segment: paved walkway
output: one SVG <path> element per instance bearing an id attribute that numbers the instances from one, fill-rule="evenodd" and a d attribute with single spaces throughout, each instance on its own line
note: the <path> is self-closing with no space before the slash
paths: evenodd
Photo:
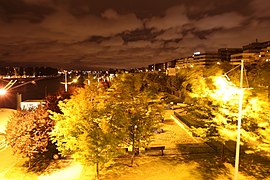
<path id="1" fill-rule="evenodd" d="M 0 108 L 0 133 L 4 133 L 5 132 L 5 128 L 10 116 L 11 116 L 13 112 L 16 112 L 16 110 L 12 109 L 4 108 Z"/>
<path id="2" fill-rule="evenodd" d="M 123 163 L 121 166 L 121 159 L 119 159 L 118 166 L 113 167 L 110 174 L 107 170 L 104 179 L 112 180 L 123 180 L 127 179 L 132 180 L 168 180 L 182 180 L 189 179 L 196 180 L 211 179 L 212 173 L 203 173 L 207 171 L 215 165 L 215 158 L 212 153 L 210 156 L 209 152 L 213 150 L 200 139 L 192 137 L 189 129 L 176 118 L 173 116 L 174 110 L 166 110 L 164 123 L 161 124 L 164 132 L 155 134 L 152 141 L 149 146 L 165 146 L 164 156 L 160 156 L 160 152 L 152 152 L 146 155 L 142 149 L 140 156 L 135 157 L 135 164 L 132 168 L 124 164 L 129 163 L 129 159 L 126 160 L 122 159 Z M 205 160 L 210 158 L 210 162 Z"/>
<path id="3" fill-rule="evenodd" d="M 109 167 L 101 173 L 102 179 L 111 180 L 165 180 L 183 180 L 187 179 L 194 180 L 215 180 L 232 179 L 234 171 L 233 165 L 228 163 L 220 164 L 215 154 L 216 153 L 207 153 L 212 150 L 199 139 L 192 137 L 188 129 L 184 124 L 178 123 L 179 121 L 172 116 L 173 111 L 166 111 L 165 118 L 165 122 L 161 124 L 164 131 L 165 132 L 157 134 L 153 137 L 153 141 L 149 146 L 157 146 L 164 145 L 165 147 L 164 156 L 159 155 L 155 156 L 149 155 L 145 155 L 143 149 L 138 157 L 136 155 L 134 166 L 130 167 L 130 158 L 119 158 L 115 165 Z M 85 169 L 81 170 L 82 174 L 73 179 L 84 180 L 94 179 L 95 175 L 94 167 L 85 167 Z M 247 179 L 254 180 L 257 178 L 241 173 L 239 175 L 239 180 L 245 180 Z M 55 173 L 51 175 L 43 175 L 44 178 L 54 179 L 52 175 L 56 175 L 55 179 L 61 179 L 59 173 Z M 261 175 L 259 179 L 266 179 L 267 175 Z M 78 168 L 71 166 L 70 168 L 77 172 Z M 253 169 L 257 170 L 259 166 Z M 248 169 L 246 172 L 250 172 Z M 64 170 L 60 172 L 66 171 Z"/>
<path id="4" fill-rule="evenodd" d="M 22 159 L 17 155 L 13 155 L 15 154 L 13 153 L 11 148 L 9 147 L 0 151 L 0 179 L 4 179 L 3 178 L 5 175 L 10 169 L 11 168 L 18 162 Z"/>
<path id="5" fill-rule="evenodd" d="M 7 147 L 4 140 L 4 136 L 2 135 L 0 135 L 0 179 L 2 179 L 7 171 L 11 168 L 18 162 L 20 158 L 18 156 L 14 155 L 11 148 L 7 148 Z M 17 111 L 13 109 L 4 108 L 0 108 L 0 134 L 5 132 L 6 125 L 9 119 L 13 112 Z"/>
<path id="6" fill-rule="evenodd" d="M 165 120 L 161 128 L 162 128 L 164 132 L 162 133 L 156 134 L 153 138 L 153 140 L 149 146 L 159 146 L 164 145 L 165 147 L 164 153 L 168 155 L 171 154 L 178 154 L 197 153 L 194 151 L 201 152 L 210 152 L 214 151 L 199 138 L 194 138 L 191 134 L 188 127 L 173 115 L 174 110 L 166 110 L 165 115 Z"/>
<path id="7" fill-rule="evenodd" d="M 164 133 L 157 134 L 153 137 L 153 141 L 149 146 L 158 146 L 165 145 L 164 156 L 156 155 L 144 155 L 143 150 L 141 154 L 135 158 L 135 165 L 131 167 L 127 165 L 130 161 L 129 159 L 119 159 L 119 162 L 113 168 L 106 171 L 102 179 L 115 180 L 165 180 L 183 180 L 187 179 L 194 180 L 218 180 L 233 179 L 234 173 L 234 168 L 233 164 L 227 163 L 220 163 L 219 157 L 214 153 L 212 148 L 205 144 L 201 139 L 193 138 L 190 134 L 188 128 L 172 116 L 173 111 L 167 111 L 165 117 L 165 121 L 163 124 Z M 268 167 L 264 165 L 262 168 L 259 164 L 252 165 L 254 164 L 246 163 L 254 166 L 249 169 L 245 169 L 246 165 L 241 165 L 241 171 L 239 171 L 239 180 L 243 180 L 250 179 L 248 180 L 265 179 L 270 180 L 268 172 Z M 252 172 L 252 175 L 248 174 Z"/>

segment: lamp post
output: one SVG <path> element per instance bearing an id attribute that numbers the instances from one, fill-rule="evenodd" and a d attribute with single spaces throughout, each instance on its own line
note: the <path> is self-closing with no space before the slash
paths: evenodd
<path id="1" fill-rule="evenodd" d="M 65 69 L 64 73 L 65 77 L 65 91 L 66 93 L 68 89 L 66 88 L 68 88 L 67 75 L 67 71 Z"/>
<path id="2" fill-rule="evenodd" d="M 231 100 L 231 95 L 237 95 L 239 96 L 234 96 L 238 102 L 238 111 L 237 130 L 236 148 L 235 157 L 235 165 L 234 180 L 238 180 L 239 157 L 240 153 L 240 142 L 241 130 L 242 110 L 243 98 L 244 92 L 243 90 L 247 88 L 243 88 L 243 84 L 244 66 L 244 60 L 241 60 L 241 64 L 238 66 L 225 73 L 225 78 L 217 78 L 215 82 L 218 87 L 219 87 L 218 90 L 221 94 L 222 96 L 222 100 L 226 101 L 226 102 Z M 235 69 L 239 67 L 240 66 L 241 68 L 240 79 L 240 83 L 238 88 L 237 86 L 232 83 L 227 75 L 230 72 Z"/>
<path id="3" fill-rule="evenodd" d="M 64 70 L 64 75 L 65 81 L 60 83 L 63 84 L 64 84 L 65 88 L 65 92 L 69 91 L 68 90 L 68 85 L 73 84 L 71 83 L 76 83 L 78 80 L 80 76 L 81 75 L 78 76 L 70 82 L 68 82 L 67 72 L 68 71 Z"/>
<path id="4" fill-rule="evenodd" d="M 244 94 L 242 87 L 243 89 L 243 74 L 244 64 L 244 60 L 241 60 L 241 67 L 240 84 L 240 90 L 239 99 L 238 116 L 238 120 L 237 137 L 236 146 L 235 163 L 235 167 L 234 180 L 238 180 L 238 173 L 239 163 L 240 147 L 240 141 L 241 131 L 240 133 L 241 127 L 242 111 L 242 106 L 243 96 L 243 92 Z"/>

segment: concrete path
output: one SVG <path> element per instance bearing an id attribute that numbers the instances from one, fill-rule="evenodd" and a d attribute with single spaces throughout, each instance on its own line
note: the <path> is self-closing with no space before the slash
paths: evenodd
<path id="1" fill-rule="evenodd" d="M 153 137 L 153 141 L 151 142 L 149 146 L 165 146 L 164 154 L 167 155 L 179 154 L 198 153 L 204 153 L 213 152 L 213 149 L 203 142 L 202 139 L 198 138 L 192 136 L 192 134 L 187 126 L 173 115 L 174 111 L 172 110 L 166 110 L 165 115 L 165 120 L 161 128 L 162 128 L 164 132 L 160 133 L 158 133 Z"/>
<path id="2" fill-rule="evenodd" d="M 5 132 L 5 128 L 10 116 L 11 116 L 13 112 L 16 112 L 16 110 L 12 109 L 4 108 L 0 108 L 0 133 L 4 133 Z"/>
<path id="3" fill-rule="evenodd" d="M 15 163 L 17 163 L 22 159 L 18 156 L 13 154 L 13 153 L 10 147 L 9 147 L 5 149 L 0 151 L 0 179 L 2 179 L 8 171 L 11 168 L 17 164 Z"/>
<path id="4" fill-rule="evenodd" d="M 0 179 L 2 179 L 7 171 L 17 163 L 20 159 L 18 156 L 14 155 L 11 149 L 12 148 L 7 147 L 4 139 L 4 135 L 0 135 Z M 3 133 L 5 133 L 5 128 L 10 116 L 11 116 L 13 112 L 16 112 L 16 110 L 12 109 L 4 108 L 0 108 L 0 134 Z"/>

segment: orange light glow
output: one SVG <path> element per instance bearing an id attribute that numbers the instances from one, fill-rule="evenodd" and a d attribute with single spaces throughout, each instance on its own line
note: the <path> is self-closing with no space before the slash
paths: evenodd
<path id="1" fill-rule="evenodd" d="M 0 89 L 0 95 L 5 95 L 7 91 L 4 89 Z"/>
<path id="2" fill-rule="evenodd" d="M 215 77 L 214 80 L 214 84 L 215 84 L 217 88 L 212 95 L 215 98 L 222 100 L 224 102 L 231 101 L 235 99 L 238 99 L 238 95 L 239 95 L 244 92 L 239 88 L 235 86 L 232 82 L 228 81 L 227 80 L 225 77 Z"/>
<path id="3" fill-rule="evenodd" d="M 82 172 L 83 168 L 84 167 L 80 164 L 74 164 L 73 166 L 69 167 L 68 168 L 51 174 L 45 175 L 43 175 L 39 176 L 38 180 L 49 180 L 47 179 L 54 180 L 62 179 L 69 180 L 80 179 L 80 176 Z"/>
<path id="4" fill-rule="evenodd" d="M 74 80 L 71 82 L 76 83 L 78 82 L 78 79 L 72 79 Z"/>

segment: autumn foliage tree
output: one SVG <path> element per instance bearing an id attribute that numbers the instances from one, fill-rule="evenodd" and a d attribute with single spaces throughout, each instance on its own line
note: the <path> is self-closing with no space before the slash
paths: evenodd
<path id="1" fill-rule="evenodd" d="M 92 78 L 91 83 L 82 88 L 68 100 L 65 100 L 59 103 L 59 109 L 63 113 L 51 112 L 51 118 L 56 121 L 55 127 L 50 136 L 56 144 L 57 143 L 58 149 L 62 155 L 70 155 L 74 158 L 86 164 L 95 164 L 98 178 L 100 167 L 110 161 L 112 157 L 118 155 L 120 150 L 124 147 L 131 145 L 133 150 L 146 145 L 150 140 L 150 138 L 158 124 L 156 116 L 158 112 L 151 103 L 149 97 L 154 95 L 146 93 L 147 86 L 143 81 L 144 76 L 140 75 L 122 74 L 113 80 L 111 88 L 105 88 L 99 83 Z"/>
<path id="2" fill-rule="evenodd" d="M 252 69 L 252 70 L 248 72 L 248 76 L 251 77 L 251 82 L 253 86 L 259 89 L 262 88 L 262 87 L 267 89 L 267 97 L 269 102 L 270 100 L 270 66 L 270 62 L 266 61 L 266 62 L 261 63 L 257 65 L 256 66 L 256 67 Z"/>
<path id="3" fill-rule="evenodd" d="M 71 98 L 60 102 L 59 106 L 61 113 L 51 112 L 51 118 L 56 121 L 55 127 L 51 134 L 52 139 L 57 145 L 58 149 L 63 156 L 71 155 L 75 159 L 85 164 L 95 164 L 96 166 L 97 176 L 99 176 L 100 167 L 109 161 L 116 151 L 114 150 L 117 145 L 114 136 L 109 132 L 108 119 L 106 112 L 105 103 L 106 102 L 105 89 L 98 87 L 98 83 L 92 80 L 91 85 L 87 85 L 83 88 L 78 89 L 77 93 L 71 96 Z"/>
<path id="4" fill-rule="evenodd" d="M 147 85 L 145 77 L 143 74 L 123 74 L 123 75 L 114 79 L 112 87 L 113 91 L 109 93 L 108 104 L 108 111 L 110 116 L 110 120 L 118 123 L 121 122 L 121 126 L 111 126 L 113 127 L 117 127 L 119 128 L 118 132 L 121 132 L 123 138 L 122 143 L 126 146 L 132 146 L 132 156 L 131 163 L 132 165 L 134 160 L 135 150 L 136 150 L 142 147 L 146 147 L 149 143 L 154 132 L 158 127 L 160 120 L 160 109 L 157 104 L 152 101 L 152 100 L 156 94 L 152 93 L 152 88 Z M 116 118 L 120 116 L 122 118 Z"/>
<path id="5" fill-rule="evenodd" d="M 263 152 L 263 154 L 269 156 L 270 151 L 269 146 L 269 138 L 267 137 L 269 124 L 268 118 L 270 112 L 266 102 L 256 96 L 251 89 L 240 89 L 230 82 L 226 81 L 225 77 L 215 76 L 216 77 L 208 77 L 212 83 L 206 83 L 206 80 L 200 82 L 198 88 L 194 88 L 191 95 L 195 104 L 188 108 L 188 113 L 192 119 L 198 122 L 198 125 L 193 127 L 193 132 L 206 140 L 214 140 L 218 141 L 222 144 L 224 144 L 228 141 L 236 141 L 237 133 L 237 129 L 239 98 L 239 93 L 244 93 L 243 99 L 243 103 L 241 133 L 241 143 L 245 146 L 247 150 L 246 152 Z"/>
<path id="6" fill-rule="evenodd" d="M 30 158 L 35 157 L 48 151 L 50 143 L 50 138 L 49 134 L 52 130 L 54 125 L 54 121 L 50 119 L 45 108 L 40 107 L 32 110 L 20 110 L 14 113 L 11 117 L 7 124 L 6 131 L 6 141 L 10 147 L 14 150 L 14 152 Z"/>

